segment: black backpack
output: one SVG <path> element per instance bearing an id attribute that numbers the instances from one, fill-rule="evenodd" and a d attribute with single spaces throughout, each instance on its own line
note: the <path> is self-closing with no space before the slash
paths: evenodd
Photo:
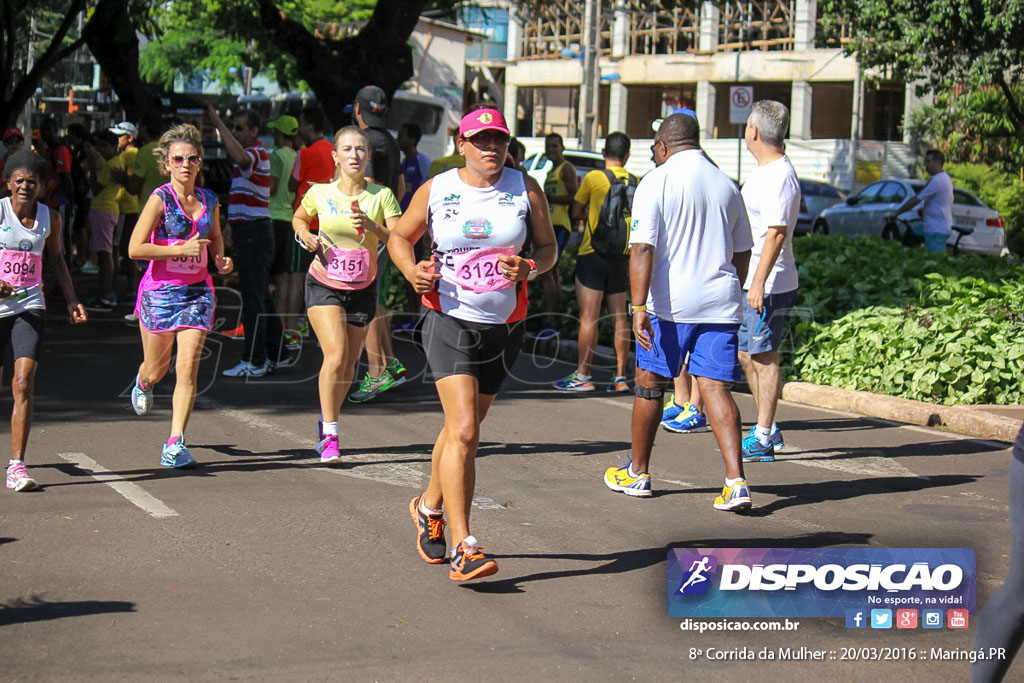
<path id="1" fill-rule="evenodd" d="M 630 173 L 625 180 L 621 180 L 608 170 L 602 169 L 608 179 L 610 187 L 600 208 L 596 225 L 591 226 L 591 245 L 595 253 L 608 260 L 620 260 L 628 257 L 625 251 L 628 244 L 632 203 L 638 179 Z"/>

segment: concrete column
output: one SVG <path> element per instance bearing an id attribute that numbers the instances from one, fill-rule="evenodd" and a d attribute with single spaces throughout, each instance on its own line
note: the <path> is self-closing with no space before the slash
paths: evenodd
<path id="1" fill-rule="evenodd" d="M 614 0 L 614 17 L 612 33 L 612 59 L 614 64 L 613 68 L 617 73 L 619 61 L 629 53 L 629 16 L 627 10 L 627 0 Z M 627 123 L 628 103 L 628 87 L 618 78 L 614 78 L 609 85 L 609 98 L 608 129 L 605 134 L 616 131 L 625 132 Z"/>
<path id="2" fill-rule="evenodd" d="M 796 140 L 811 139 L 811 131 L 813 88 L 808 81 L 792 81 L 789 138 Z"/>
<path id="3" fill-rule="evenodd" d="M 706 1 L 702 3 L 700 10 L 700 28 L 698 48 L 702 51 L 714 51 L 718 45 L 719 37 L 718 29 L 720 20 L 720 11 L 714 2 Z"/>
<path id="4" fill-rule="evenodd" d="M 697 119 L 700 126 L 702 139 L 709 139 L 714 135 L 714 131 L 716 104 L 716 87 L 709 81 L 702 80 L 697 82 L 696 105 L 696 109 Z"/>
<path id="5" fill-rule="evenodd" d="M 794 50 L 809 50 L 814 49 L 814 45 L 817 26 L 817 0 L 796 0 L 795 17 Z"/>
<path id="6" fill-rule="evenodd" d="M 905 124 L 909 115 L 914 111 L 923 107 L 923 106 L 932 104 L 934 99 L 930 91 L 921 97 L 917 97 L 916 86 L 920 84 L 920 81 L 906 83 L 905 87 L 904 110 L 903 115 Z M 903 142 L 909 145 L 914 143 L 913 137 L 907 128 L 904 126 Z"/>
<path id="7" fill-rule="evenodd" d="M 507 40 L 507 52 L 506 59 L 509 67 L 513 66 L 518 60 L 522 51 L 522 28 L 521 19 L 514 4 L 509 6 L 509 16 Z M 503 114 L 508 124 L 515 130 L 518 111 L 518 85 L 508 83 L 508 68 L 506 68 L 506 74 L 504 90 Z M 528 134 L 532 134 L 531 130 Z"/>

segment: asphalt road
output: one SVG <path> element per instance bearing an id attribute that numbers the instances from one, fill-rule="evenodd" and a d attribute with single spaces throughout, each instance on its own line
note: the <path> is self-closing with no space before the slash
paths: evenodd
<path id="1" fill-rule="evenodd" d="M 0 624 L 3 680 L 405 680 L 409 679 L 580 680 L 879 680 L 965 680 L 966 662 L 724 661 L 690 658 L 691 649 L 897 647 L 967 649 L 974 626 L 966 631 L 852 632 L 838 619 L 801 619 L 797 632 L 688 634 L 666 611 L 666 555 L 671 547 L 801 546 L 970 547 L 977 549 L 979 605 L 996 589 L 1008 568 L 1007 480 L 1009 451 L 1006 446 L 784 403 L 778 416 L 789 448 L 779 462 L 747 466 L 756 508 L 747 516 L 715 511 L 710 504 L 722 485 L 723 466 L 712 435 L 659 435 L 652 460 L 655 497 L 639 501 L 607 490 L 600 477 L 628 447 L 631 397 L 607 394 L 563 395 L 548 388 L 571 367 L 524 354 L 482 429 L 473 531 L 501 566 L 494 578 L 461 585 L 448 580 L 446 565 L 428 566 L 417 556 L 407 504 L 425 485 L 430 449 L 443 417 L 433 387 L 416 379 L 369 406 L 345 405 L 340 423 L 344 468 L 323 470 L 314 457 L 318 347 L 307 340 L 299 365 L 255 381 L 221 379 L 219 371 L 236 363 L 242 345 L 211 334 L 201 373 L 202 390 L 187 439 L 202 467 L 189 473 L 159 468 L 159 451 L 169 429 L 171 377 L 158 387 L 154 412 L 141 419 L 129 407 L 127 391 L 141 356 L 137 330 L 120 323 L 121 310 L 74 329 L 52 316 L 37 385 L 36 416 L 27 462 L 42 491 L 0 495 Z M 396 346 L 414 376 L 422 371 L 422 358 L 407 344 Z M 747 425 L 754 411 L 748 395 L 736 396 Z M 1010 672 L 1021 681 L 1024 664 Z"/>

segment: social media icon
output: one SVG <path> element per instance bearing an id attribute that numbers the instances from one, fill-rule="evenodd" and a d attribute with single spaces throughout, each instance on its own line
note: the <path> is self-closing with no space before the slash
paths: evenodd
<path id="1" fill-rule="evenodd" d="M 875 629 L 892 629 L 892 611 L 889 609 L 871 609 L 871 626 Z"/>
<path id="2" fill-rule="evenodd" d="M 947 624 L 949 629 L 966 629 L 968 625 L 968 610 L 964 609 L 951 609 L 947 611 Z"/>
<path id="3" fill-rule="evenodd" d="M 943 615 L 941 609 L 927 609 L 922 611 L 922 616 L 923 628 L 942 628 L 942 621 Z"/>
<path id="4" fill-rule="evenodd" d="M 899 629 L 916 629 L 918 626 L 918 611 L 915 609 L 898 609 L 896 615 L 896 627 Z"/>
<path id="5" fill-rule="evenodd" d="M 846 609 L 846 627 L 851 628 L 862 629 L 867 628 L 867 615 L 865 610 L 861 609 Z"/>

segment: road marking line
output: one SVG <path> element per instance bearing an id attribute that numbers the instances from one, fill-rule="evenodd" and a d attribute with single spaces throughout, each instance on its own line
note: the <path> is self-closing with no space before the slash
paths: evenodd
<path id="1" fill-rule="evenodd" d="M 178 516 L 178 512 L 174 510 L 136 484 L 128 481 L 107 469 L 83 453 L 70 452 L 68 453 L 57 453 L 58 457 L 70 463 L 80 470 L 89 474 L 94 479 L 109 486 L 132 504 L 138 507 L 154 518 L 164 518 Z"/>
<path id="2" fill-rule="evenodd" d="M 380 462 L 381 453 L 343 454 L 342 464 L 351 463 L 366 463 L 355 469 L 337 469 L 323 466 L 317 457 L 296 461 L 300 465 L 339 475 L 398 486 L 423 490 L 427 482 L 427 475 L 415 467 L 398 462 Z M 314 439 L 302 437 L 266 419 L 228 406 L 208 397 L 198 397 L 197 402 L 204 407 L 216 411 L 221 415 L 228 417 L 245 425 L 251 429 L 269 432 L 302 448 L 313 450 L 316 444 Z M 506 507 L 485 496 L 473 497 L 472 504 L 480 509 L 507 509 Z"/>

